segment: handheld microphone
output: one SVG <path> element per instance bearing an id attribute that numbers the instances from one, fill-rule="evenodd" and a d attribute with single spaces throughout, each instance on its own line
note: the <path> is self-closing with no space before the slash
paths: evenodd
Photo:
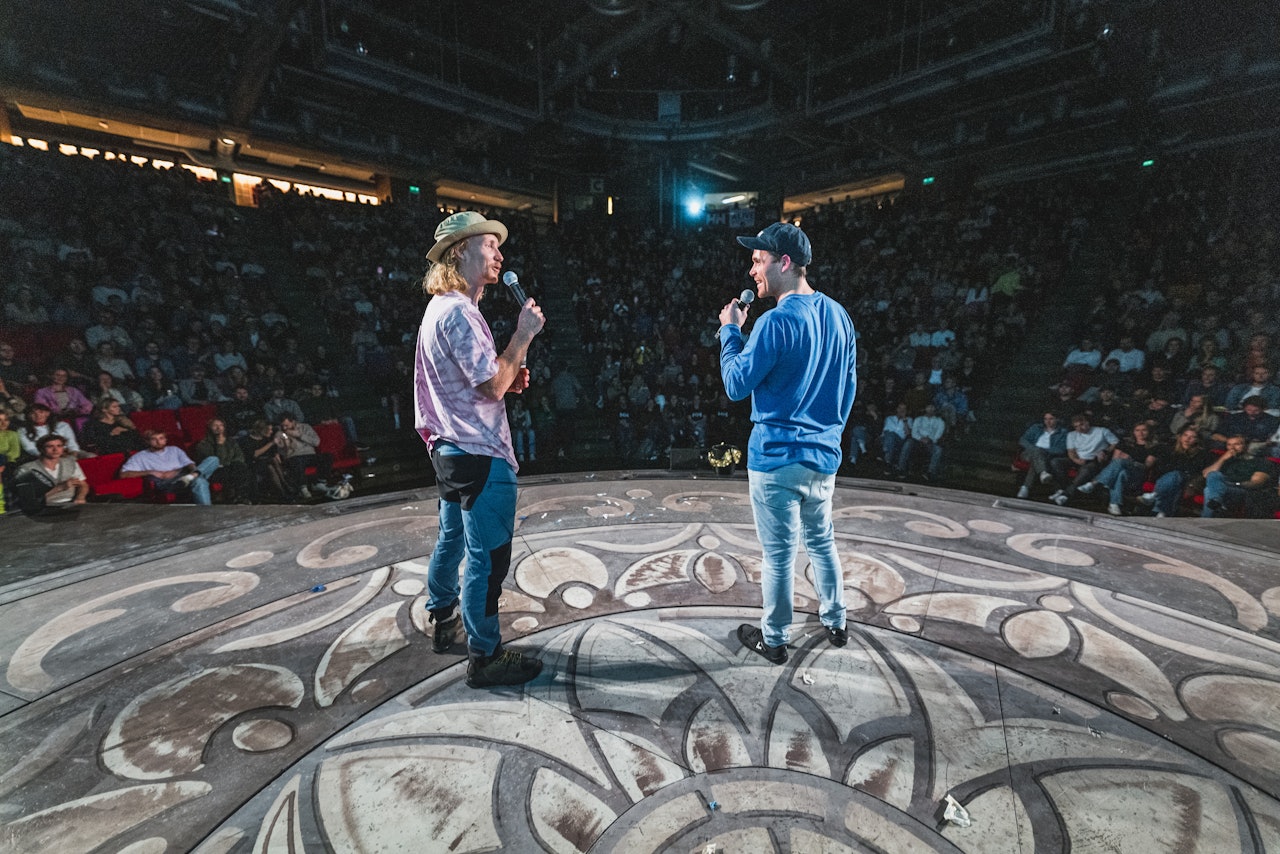
<path id="1" fill-rule="evenodd" d="M 509 289 L 511 293 L 521 307 L 526 303 L 528 298 L 520 284 L 518 279 L 518 275 L 513 271 L 508 271 L 502 275 L 502 281 Z"/>
<path id="2" fill-rule="evenodd" d="M 744 289 L 741 293 L 737 301 L 737 305 L 741 310 L 746 311 L 748 310 L 748 306 L 753 302 L 756 296 L 755 292 L 750 289 Z"/>

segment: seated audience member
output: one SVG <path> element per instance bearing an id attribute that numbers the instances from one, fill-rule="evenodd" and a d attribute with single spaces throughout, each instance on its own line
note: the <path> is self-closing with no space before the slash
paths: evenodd
<path id="1" fill-rule="evenodd" d="M 1190 354 L 1186 352 L 1186 345 L 1184 339 L 1177 337 L 1172 337 L 1159 350 L 1153 351 L 1149 363 L 1149 367 L 1162 366 L 1171 376 L 1180 377 L 1185 373 L 1189 360 Z"/>
<path id="2" fill-rule="evenodd" d="M 1142 494 L 1138 500 L 1142 504 L 1153 505 L 1156 517 L 1175 516 L 1178 504 L 1187 488 L 1194 485 L 1194 481 L 1201 476 L 1203 471 L 1213 460 L 1211 454 L 1200 446 L 1199 435 L 1195 428 L 1187 427 L 1175 437 L 1173 443 L 1159 447 L 1149 473 L 1155 484 L 1154 491 Z"/>
<path id="3" fill-rule="evenodd" d="M 118 453 L 129 453 L 143 449 L 146 445 L 136 427 L 123 413 L 120 403 L 113 398 L 102 398 L 94 408 L 93 414 L 82 429 L 79 437 L 83 447 L 99 455 Z"/>
<path id="4" fill-rule="evenodd" d="M 1264 500 L 1269 493 L 1275 472 L 1274 466 L 1267 460 L 1249 453 L 1245 436 L 1230 436 L 1226 442 L 1226 451 L 1201 472 L 1205 478 L 1202 517 L 1221 517 L 1234 510 L 1246 508 L 1251 516 L 1262 517 Z"/>
<path id="5" fill-rule="evenodd" d="M 184 340 L 183 344 L 172 350 L 169 355 L 172 363 L 175 377 L 186 378 L 192 376 L 193 368 L 198 364 L 207 365 L 208 360 L 206 359 L 207 349 L 198 335 L 188 335 Z"/>
<path id="6" fill-rule="evenodd" d="M 228 431 L 238 438 L 247 435 L 254 423 L 260 420 L 265 420 L 262 408 L 252 399 L 248 388 L 244 386 L 239 386 L 234 389 L 230 399 L 219 404 L 219 413 L 228 427 Z"/>
<path id="7" fill-rule="evenodd" d="M 9 343 L 0 341 L 0 379 L 17 389 L 29 386 L 35 387 L 38 382 L 34 372 L 28 364 L 17 359 L 15 348 Z"/>
<path id="8" fill-rule="evenodd" d="M 1081 339 L 1078 345 L 1069 352 L 1062 365 L 1063 372 L 1071 373 L 1090 373 L 1100 368 L 1103 354 L 1091 338 L 1086 337 Z"/>
<path id="9" fill-rule="evenodd" d="M 532 416 L 526 407 L 522 398 L 514 395 L 508 415 L 508 420 L 515 450 L 519 462 L 536 461 L 536 438 L 532 423 Z"/>
<path id="10" fill-rule="evenodd" d="M 1218 431 L 1212 435 L 1213 447 L 1225 447 L 1225 442 L 1229 437 L 1238 435 L 1243 436 L 1248 444 L 1250 453 L 1262 453 L 1271 443 L 1271 438 L 1280 427 L 1280 417 L 1268 414 L 1264 411 L 1265 399 L 1259 395 L 1242 400 L 1242 411 L 1231 413 L 1220 419 Z"/>
<path id="11" fill-rule="evenodd" d="M 1094 378 L 1094 386 L 1085 393 L 1086 398 L 1096 394 L 1095 390 L 1109 384 L 1114 388 L 1118 397 L 1122 399 L 1128 399 L 1132 392 L 1134 386 L 1133 375 L 1120 372 L 1120 361 L 1114 358 L 1104 359 L 1102 370 Z"/>
<path id="12" fill-rule="evenodd" d="M 175 382 L 166 376 L 159 367 L 153 366 L 148 368 L 140 383 L 139 392 L 142 402 L 142 409 L 180 409 L 184 404 L 178 392 Z"/>
<path id="13" fill-rule="evenodd" d="M 23 454 L 17 432 L 11 429 L 8 413 L 0 412 L 0 514 L 4 514 L 6 507 L 6 493 L 12 494 L 11 486 L 19 465 L 19 461 Z"/>
<path id="14" fill-rule="evenodd" d="M 1089 482 L 1078 486 L 1078 492 L 1089 495 L 1096 487 L 1101 486 L 1109 490 L 1108 512 L 1114 516 L 1121 516 L 1124 495 L 1139 492 L 1155 459 L 1154 455 L 1157 445 L 1151 438 L 1152 428 L 1143 420 L 1133 426 L 1131 434 L 1121 439 L 1114 451 L 1110 462 Z"/>
<path id="15" fill-rule="evenodd" d="M 915 373 L 915 384 L 903 394 L 902 401 L 907 407 L 907 413 L 913 418 L 924 413 L 925 407 L 931 403 L 936 390 L 928 383 L 928 373 L 920 371 Z"/>
<path id="16" fill-rule="evenodd" d="M 230 338 L 222 339 L 219 351 L 213 355 L 213 360 L 215 372 L 220 375 L 225 373 L 235 366 L 244 371 L 248 372 L 248 365 L 244 356 L 237 350 L 235 341 Z"/>
<path id="17" fill-rule="evenodd" d="M 34 293 L 30 287 L 23 285 L 14 292 L 13 300 L 4 305 L 4 314 L 7 322 L 20 325 L 31 325 L 46 324 L 51 322 L 47 308 L 35 300 Z"/>
<path id="18" fill-rule="evenodd" d="M 918 453 L 927 455 L 926 481 L 936 482 L 940 476 L 943 454 L 941 440 L 946 430 L 946 422 L 937 415 L 937 411 L 933 404 L 927 404 L 924 413 L 911 420 L 910 434 L 903 447 L 898 465 L 899 477 L 906 477 L 909 473 L 912 457 Z"/>
<path id="19" fill-rule="evenodd" d="M 343 412 L 338 404 L 338 398 L 325 390 L 324 386 L 318 382 L 311 382 L 305 392 L 300 392 L 297 401 L 303 413 L 303 421 L 310 424 L 340 423 L 347 439 L 354 443 L 359 442 L 354 421 L 351 417 Z"/>
<path id="20" fill-rule="evenodd" d="M 94 383 L 94 379 L 101 369 L 98 363 L 96 354 L 90 351 L 84 341 L 78 338 L 73 338 L 67 344 L 67 349 L 56 358 L 57 363 L 68 371 L 70 378 L 70 382 L 82 391 L 88 391 Z"/>
<path id="21" fill-rule="evenodd" d="M 1225 371 L 1227 367 L 1227 360 L 1222 354 L 1217 340 L 1211 335 L 1205 335 L 1199 341 L 1197 347 L 1188 364 L 1188 373 L 1197 374 L 1205 367 L 1213 367 L 1220 372 Z"/>
<path id="22" fill-rule="evenodd" d="M 1089 403 L 1077 396 L 1076 390 L 1069 382 L 1063 382 L 1054 387 L 1051 397 L 1046 401 L 1046 409 L 1051 409 L 1057 413 L 1058 417 L 1064 420 L 1068 420 L 1076 415 L 1088 411 Z"/>
<path id="23" fill-rule="evenodd" d="M 941 389 L 934 395 L 933 404 L 937 413 L 946 423 L 947 429 L 954 432 L 958 424 L 962 429 L 970 419 L 970 412 L 968 396 L 959 386 L 957 381 L 954 377 L 948 376 L 944 379 Z"/>
<path id="24" fill-rule="evenodd" d="M 192 448 L 192 456 L 199 463 L 210 457 L 216 457 L 219 463 L 218 467 L 209 478 L 212 484 L 222 483 L 225 501 L 243 504 L 252 504 L 249 482 L 250 473 L 242 448 L 233 438 L 228 436 L 225 422 L 218 417 L 207 421 L 205 437 Z"/>
<path id="25" fill-rule="evenodd" d="M 1090 403 L 1086 411 L 1094 425 L 1104 427 L 1118 433 L 1130 425 L 1133 419 L 1130 405 L 1119 399 L 1113 386 L 1105 385 L 1099 389 L 1097 400 Z"/>
<path id="26" fill-rule="evenodd" d="M 191 376 L 178 380 L 178 392 L 185 405 L 193 406 L 220 402 L 225 399 L 218 387 L 216 382 L 206 376 L 206 367 L 199 362 L 191 366 Z"/>
<path id="27" fill-rule="evenodd" d="M 151 368 L 157 368 L 168 382 L 175 380 L 174 367 L 172 361 L 162 353 L 159 343 L 151 339 L 144 346 L 143 353 L 136 358 L 134 364 L 134 372 L 137 377 L 145 377 Z"/>
<path id="28" fill-rule="evenodd" d="M 880 435 L 881 430 L 879 414 L 875 404 L 855 399 L 848 418 L 849 444 L 845 457 L 845 464 L 854 467 Z M 727 410 L 722 410 L 718 402 L 716 409 L 716 415 L 713 425 L 716 440 L 723 440 L 729 433 L 722 427 L 725 417 L 729 414 Z"/>
<path id="29" fill-rule="evenodd" d="M 80 448 L 73 428 L 68 423 L 54 420 L 49 407 L 34 403 L 28 410 L 26 424 L 18 431 L 20 443 L 25 454 L 32 457 L 38 456 L 37 441 L 45 435 L 53 433 L 62 437 L 66 456 L 76 458 L 86 454 Z"/>
<path id="30" fill-rule="evenodd" d="M 1148 391 L 1152 397 L 1161 397 L 1169 403 L 1179 403 L 1184 399 L 1183 386 L 1166 368 L 1158 364 L 1153 364 L 1145 377 L 1136 382 Z"/>
<path id="31" fill-rule="evenodd" d="M 1219 415 L 1206 405 L 1206 397 L 1200 393 L 1190 396 L 1185 406 L 1174 414 L 1169 423 L 1169 431 L 1173 434 L 1179 433 L 1188 426 L 1193 427 L 1199 430 L 1202 446 L 1207 446 L 1218 427 L 1220 419 Z"/>
<path id="32" fill-rule="evenodd" d="M 282 461 L 282 457 L 270 424 L 260 418 L 251 424 L 245 435 L 237 439 L 251 472 L 248 485 L 251 499 L 256 503 L 260 502 L 268 491 L 277 499 L 283 501 L 292 500 Z"/>
<path id="33" fill-rule="evenodd" d="M 1146 363 L 1146 354 L 1135 346 L 1132 335 L 1123 335 L 1120 340 L 1119 345 L 1106 355 L 1106 360 L 1116 359 L 1119 364 L 1120 373 L 1133 374 L 1142 371 Z"/>
<path id="34" fill-rule="evenodd" d="M 85 329 L 84 338 L 89 348 L 100 353 L 100 344 L 107 343 L 112 344 L 112 352 L 130 352 L 134 350 L 134 342 L 128 332 L 122 327 L 117 324 L 117 313 L 110 309 L 104 309 L 99 313 L 100 323 Z"/>
<path id="35" fill-rule="evenodd" d="M 881 442 L 882 458 L 887 466 L 898 468 L 902 453 L 910 436 L 910 428 L 911 420 L 908 414 L 906 404 L 901 402 L 896 405 L 894 413 L 887 416 L 883 425 L 881 435 Z"/>
<path id="36" fill-rule="evenodd" d="M 94 406 L 79 389 L 69 384 L 69 372 L 61 368 L 57 368 L 52 371 L 50 385 L 38 389 L 34 396 L 34 402 L 48 407 L 55 418 L 62 420 L 72 420 L 89 414 Z"/>
<path id="37" fill-rule="evenodd" d="M 1171 422 L 1175 412 L 1170 406 L 1168 400 L 1159 393 L 1151 397 L 1143 408 L 1134 412 L 1134 420 L 1144 422 L 1150 425 L 1155 435 L 1160 436 L 1172 435 Z"/>
<path id="38" fill-rule="evenodd" d="M 117 384 L 114 377 L 105 370 L 98 373 L 96 386 L 90 390 L 96 399 L 108 397 L 118 401 L 126 412 L 132 412 L 144 407 L 144 401 L 140 394 L 127 386 Z"/>
<path id="39" fill-rule="evenodd" d="M 0 411 L 9 416 L 10 420 L 15 422 L 21 418 L 26 410 L 27 404 L 21 395 L 14 393 L 3 379 L 0 379 Z"/>
<path id="40" fill-rule="evenodd" d="M 195 504 L 202 505 L 211 505 L 211 492 L 208 479 L 217 469 L 218 461 L 216 455 L 197 464 L 179 447 L 168 445 L 166 434 L 162 431 L 149 430 L 142 434 L 147 448 L 132 455 L 125 462 L 120 473 L 121 478 L 147 477 L 158 491 L 169 493 L 189 491 Z"/>
<path id="41" fill-rule="evenodd" d="M 1024 481 L 1017 493 L 1018 498 L 1029 498 L 1030 487 L 1037 479 L 1043 483 L 1049 482 L 1053 476 L 1049 467 L 1051 462 L 1066 456 L 1066 430 L 1059 425 L 1057 416 L 1050 410 L 1043 414 L 1042 421 L 1031 425 L 1019 439 L 1023 456 L 1029 465 Z"/>
<path id="42" fill-rule="evenodd" d="M 317 451 L 321 440 L 311 426 L 287 415 L 280 421 L 280 427 L 275 436 L 275 440 L 281 451 L 288 484 L 294 497 L 311 498 L 310 486 L 306 482 L 305 469 L 313 466 L 317 469 L 316 482 L 322 484 L 329 479 L 333 460 L 330 454 Z"/>
<path id="43" fill-rule="evenodd" d="M 1214 409 L 1224 406 L 1231 387 L 1221 380 L 1219 370 L 1212 366 L 1206 366 L 1201 368 L 1197 377 L 1189 382 L 1184 391 L 1183 403 L 1184 407 L 1193 395 L 1198 395 L 1202 397 L 1207 408 Z"/>
<path id="44" fill-rule="evenodd" d="M 1242 382 L 1232 386 L 1226 397 L 1224 404 L 1229 413 L 1242 411 L 1244 400 L 1253 397 L 1260 397 L 1263 403 L 1262 408 L 1268 415 L 1280 415 L 1280 387 L 1272 383 L 1272 371 L 1267 365 L 1259 365 L 1252 368 L 1250 382 Z"/>
<path id="45" fill-rule="evenodd" d="M 99 371 L 108 372 L 116 381 L 125 381 L 135 378 L 132 369 L 126 360 L 117 356 L 114 345 L 109 342 L 104 342 L 96 348 Z"/>
<path id="46" fill-rule="evenodd" d="M 85 474 L 75 459 L 67 455 L 65 442 L 61 436 L 55 433 L 41 436 L 36 445 L 38 458 L 21 466 L 13 480 L 15 498 L 24 513 L 33 514 L 52 506 L 80 505 L 86 503 L 89 487 Z"/>
<path id="47" fill-rule="evenodd" d="M 281 386 L 276 386 L 272 391 L 271 396 L 262 408 L 266 418 L 270 423 L 279 424 L 285 417 L 289 417 L 298 422 L 304 421 L 305 416 L 298 402 L 286 396 L 285 389 Z"/>
<path id="48" fill-rule="evenodd" d="M 1119 441 L 1115 434 L 1107 428 L 1093 426 L 1087 414 L 1081 413 L 1072 418 L 1072 430 L 1066 436 L 1066 456 L 1051 460 L 1048 467 L 1059 489 L 1050 496 L 1050 500 L 1059 505 L 1065 505 L 1074 495 L 1079 486 L 1091 482 L 1108 462 Z M 1072 466 L 1076 467 L 1076 476 L 1071 478 L 1068 469 Z"/>

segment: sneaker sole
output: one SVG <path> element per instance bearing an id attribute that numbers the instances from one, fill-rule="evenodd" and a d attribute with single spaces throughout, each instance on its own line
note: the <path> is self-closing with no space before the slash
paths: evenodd
<path id="1" fill-rule="evenodd" d="M 541 660 L 535 660 L 537 664 L 536 668 L 530 673 L 517 680 L 489 680 L 469 673 L 466 678 L 466 684 L 473 689 L 522 685 L 536 678 L 542 672 L 542 664 Z"/>

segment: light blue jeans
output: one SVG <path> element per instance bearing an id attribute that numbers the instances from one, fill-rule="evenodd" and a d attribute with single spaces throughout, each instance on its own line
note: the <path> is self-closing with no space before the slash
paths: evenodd
<path id="1" fill-rule="evenodd" d="M 447 608 L 458 602 L 470 650 L 474 655 L 491 656 L 502 642 L 497 608 L 502 586 L 509 570 L 517 491 L 516 473 L 505 460 L 494 458 L 483 487 L 469 509 L 464 509 L 460 501 L 439 500 L 439 534 L 428 568 L 428 610 Z M 452 445 L 440 443 L 435 452 L 442 456 L 468 456 L 465 452 Z M 465 560 L 460 589 L 458 566 Z"/>
<path id="2" fill-rule="evenodd" d="M 762 589 L 763 611 L 761 625 L 765 643 L 773 647 L 788 644 L 793 612 L 793 575 L 801 535 L 812 564 L 821 622 L 827 627 L 844 628 L 846 611 L 843 594 L 843 574 L 836 548 L 831 513 L 836 476 L 820 473 L 799 463 L 768 472 L 749 470 L 749 490 L 757 532 L 763 550 Z"/>
<path id="3" fill-rule="evenodd" d="M 198 505 L 206 506 L 211 505 L 211 488 L 208 480 L 220 466 L 220 461 L 216 455 L 212 455 L 200 461 L 196 466 L 199 475 L 189 486 L 194 503 Z M 157 489 L 167 492 L 175 492 L 182 488 L 177 478 L 164 480 L 156 479 L 154 482 Z"/>
<path id="4" fill-rule="evenodd" d="M 1113 459 L 1094 477 L 1094 481 L 1109 490 L 1109 503 L 1119 505 L 1123 504 L 1125 493 L 1137 490 L 1131 485 L 1136 484 L 1141 487 L 1145 469 L 1144 464 L 1131 459 Z"/>

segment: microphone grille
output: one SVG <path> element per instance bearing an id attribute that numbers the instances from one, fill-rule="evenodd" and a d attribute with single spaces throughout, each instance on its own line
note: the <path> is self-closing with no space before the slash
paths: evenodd
<path id="1" fill-rule="evenodd" d="M 756 295 L 754 291 L 750 289 L 744 289 L 740 295 L 739 300 L 745 304 L 749 304 L 753 302 Z"/>
<path id="2" fill-rule="evenodd" d="M 513 271 L 508 271 L 503 274 L 502 279 L 503 283 L 509 286 L 518 283 L 518 275 Z"/>

